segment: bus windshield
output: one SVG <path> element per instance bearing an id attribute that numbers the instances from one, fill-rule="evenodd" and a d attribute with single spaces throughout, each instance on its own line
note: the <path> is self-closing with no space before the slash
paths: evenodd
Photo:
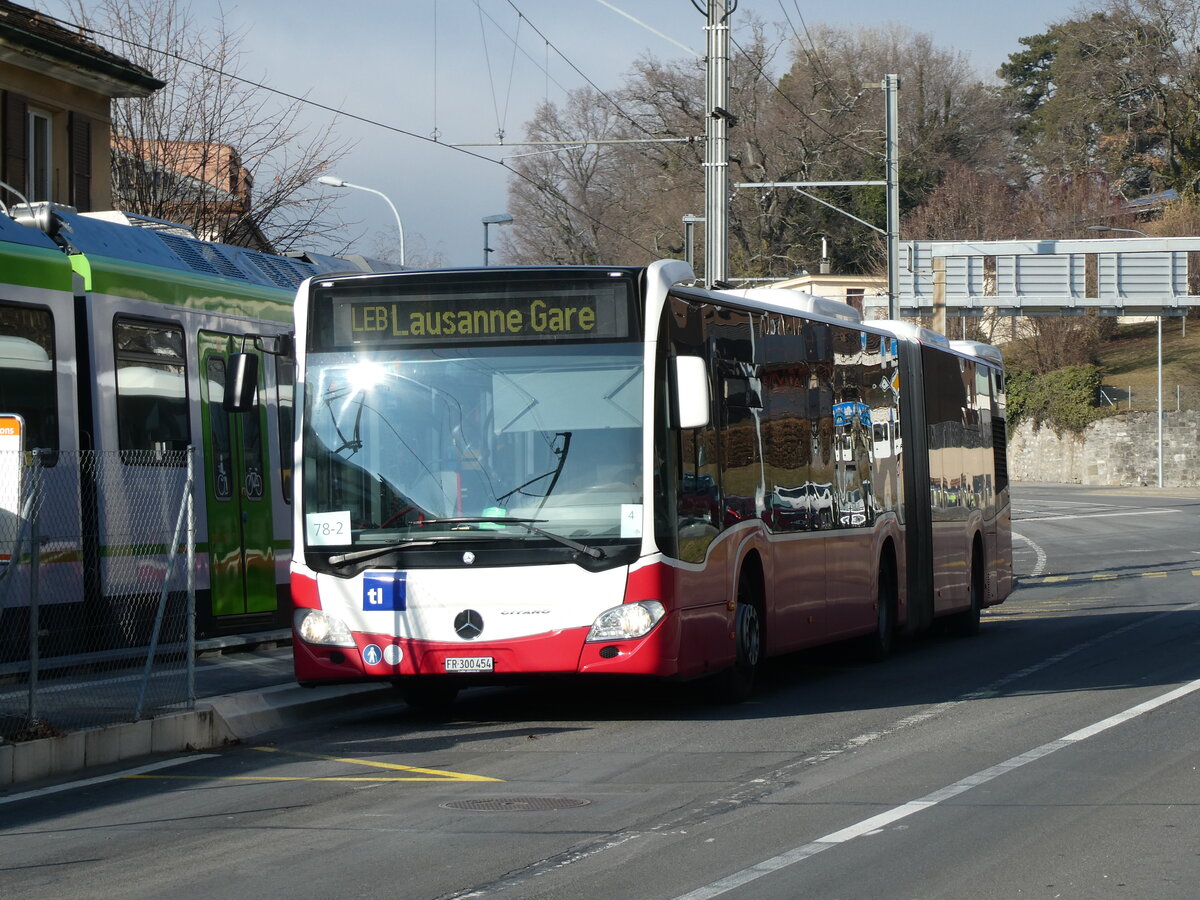
<path id="1" fill-rule="evenodd" d="M 643 362 L 641 345 L 636 340 L 588 343 L 472 346 L 465 344 L 387 349 L 310 351 L 305 372 L 305 427 L 303 437 L 305 544 L 315 549 L 362 548 L 412 540 L 503 540 L 548 543 L 538 529 L 590 544 L 627 540 L 640 536 L 642 493 Z M 537 524 L 536 530 L 505 523 L 505 518 Z"/>

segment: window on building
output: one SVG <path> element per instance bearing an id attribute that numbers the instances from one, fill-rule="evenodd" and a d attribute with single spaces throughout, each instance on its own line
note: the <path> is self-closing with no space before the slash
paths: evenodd
<path id="1" fill-rule="evenodd" d="M 47 201 L 52 200 L 52 119 L 48 113 L 31 108 L 28 111 L 28 149 L 27 196 L 30 202 Z"/>

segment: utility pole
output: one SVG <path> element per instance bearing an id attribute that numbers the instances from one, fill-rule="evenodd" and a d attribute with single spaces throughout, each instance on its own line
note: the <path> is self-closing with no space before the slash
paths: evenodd
<path id="1" fill-rule="evenodd" d="M 708 0 L 706 34 L 707 110 L 706 123 L 705 180 L 705 258 L 704 281 L 710 288 L 726 281 L 728 257 L 728 158 L 727 129 L 732 117 L 728 110 L 728 75 L 729 19 L 728 0 Z"/>
<path id="2" fill-rule="evenodd" d="M 888 315 L 890 319 L 898 318 L 899 276 L 899 186 L 898 93 L 901 81 L 898 75 L 887 74 L 881 82 L 865 85 L 870 88 L 882 88 L 885 96 L 885 180 L 875 180 L 786 182 L 757 182 L 735 183 L 735 189 L 766 189 L 789 188 L 818 203 L 867 227 L 885 237 L 887 253 Z M 886 194 L 886 228 L 880 228 L 814 195 L 805 189 L 838 186 L 884 186 Z"/>
<path id="3" fill-rule="evenodd" d="M 886 166 L 887 248 L 888 318 L 895 321 L 898 317 L 899 277 L 899 184 L 898 95 L 900 80 L 897 74 L 886 74 L 882 85 L 885 95 L 886 114 L 885 118 Z"/>

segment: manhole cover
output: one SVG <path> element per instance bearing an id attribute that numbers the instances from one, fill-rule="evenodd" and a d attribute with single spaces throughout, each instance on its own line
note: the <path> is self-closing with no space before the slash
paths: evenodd
<path id="1" fill-rule="evenodd" d="M 529 811 L 574 808 L 590 804 L 589 800 L 573 798 L 539 797 L 505 797 L 501 798 L 453 801 L 441 804 L 443 808 L 462 810 L 483 811 Z"/>

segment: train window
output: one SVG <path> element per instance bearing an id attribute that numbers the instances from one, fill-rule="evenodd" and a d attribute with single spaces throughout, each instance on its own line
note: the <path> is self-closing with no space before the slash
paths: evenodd
<path id="1" fill-rule="evenodd" d="M 114 327 L 114 347 L 116 367 L 118 438 L 123 461 L 133 464 L 186 464 L 185 449 L 190 445 L 183 332 L 178 326 L 165 323 L 118 319 Z"/>
<path id="2" fill-rule="evenodd" d="M 293 462 L 293 431 L 294 425 L 293 402 L 293 387 L 295 379 L 295 361 L 276 356 L 276 380 L 280 457 L 280 469 L 283 498 L 286 503 L 291 503 L 291 485 Z"/>
<path id="3" fill-rule="evenodd" d="M 212 445 L 211 450 L 213 461 L 213 488 L 215 499 L 223 501 L 232 499 L 232 456 L 229 412 L 225 410 L 222 402 L 226 378 L 224 358 L 216 356 L 210 356 L 207 361 L 208 394 L 209 398 L 208 407 Z"/>
<path id="4" fill-rule="evenodd" d="M 48 309 L 0 303 L 0 412 L 20 415 L 25 422 L 26 449 L 44 449 L 52 452 L 43 464 L 53 464 L 59 446 L 57 394 L 55 384 L 54 324 L 52 316 Z"/>
<path id="5" fill-rule="evenodd" d="M 242 439 L 244 482 L 244 497 L 251 501 L 261 501 L 264 496 L 265 473 L 263 461 L 263 452 L 262 429 L 260 423 L 260 408 L 256 407 L 242 417 Z"/>

